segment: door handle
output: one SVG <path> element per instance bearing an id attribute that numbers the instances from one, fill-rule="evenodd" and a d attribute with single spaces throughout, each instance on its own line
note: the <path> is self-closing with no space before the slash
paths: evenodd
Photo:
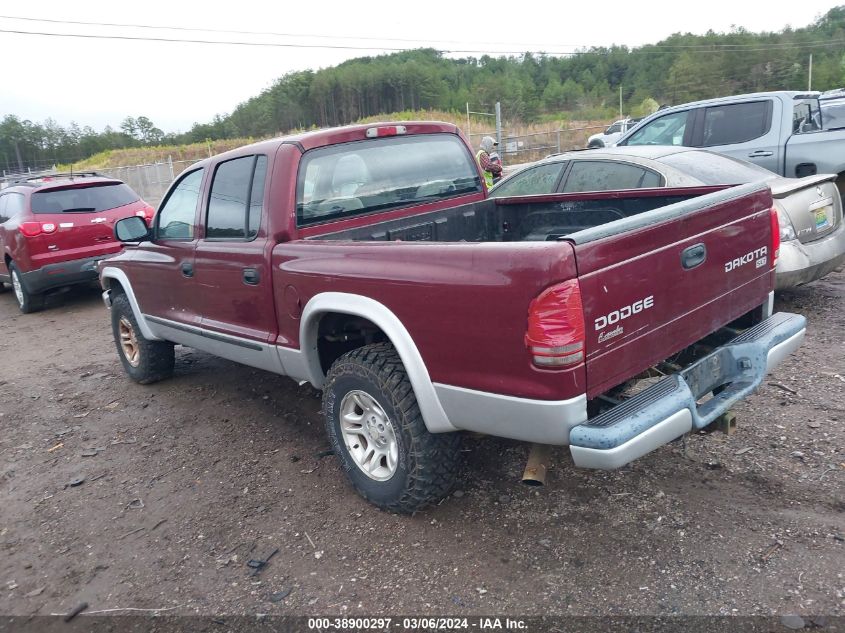
<path id="1" fill-rule="evenodd" d="M 260 281 L 260 276 L 259 271 L 255 268 L 248 267 L 243 269 L 243 280 L 245 284 L 252 285 L 257 285 Z"/>
<path id="2" fill-rule="evenodd" d="M 773 155 L 772 151 L 761 150 L 757 150 L 748 154 L 748 158 L 769 157 Z"/>
<path id="3" fill-rule="evenodd" d="M 707 252 L 705 244 L 699 243 L 684 249 L 681 254 L 681 260 L 683 268 L 688 270 L 697 267 L 705 261 Z"/>
<path id="4" fill-rule="evenodd" d="M 183 276 L 188 277 L 192 277 L 194 273 L 193 264 L 188 261 L 183 261 L 181 264 L 181 271 Z"/>

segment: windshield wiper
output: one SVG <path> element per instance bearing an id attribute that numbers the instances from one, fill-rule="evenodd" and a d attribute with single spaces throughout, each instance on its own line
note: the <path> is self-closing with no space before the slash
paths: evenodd
<path id="1" fill-rule="evenodd" d="M 96 211 L 96 207 L 77 207 L 73 208 L 63 209 L 62 213 L 85 212 L 92 212 Z"/>

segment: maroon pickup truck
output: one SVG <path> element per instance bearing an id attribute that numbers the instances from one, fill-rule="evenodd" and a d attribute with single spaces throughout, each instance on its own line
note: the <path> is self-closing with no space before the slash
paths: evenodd
<path id="1" fill-rule="evenodd" d="M 714 420 L 759 385 L 765 374 L 800 344 L 806 327 L 803 316 L 771 312 L 779 232 L 771 195 L 765 185 L 640 190 L 489 199 L 470 149 L 454 125 L 428 122 L 344 127 L 261 142 L 199 162 L 175 180 L 149 228 L 141 217 L 121 220 L 115 229 L 126 250 L 99 265 L 119 356 L 129 376 L 144 384 L 170 376 L 178 343 L 322 388 L 327 434 L 345 472 L 360 494 L 384 509 L 410 513 L 447 495 L 455 480 L 462 429 L 547 445 L 568 445 L 577 466 L 614 469 Z"/>

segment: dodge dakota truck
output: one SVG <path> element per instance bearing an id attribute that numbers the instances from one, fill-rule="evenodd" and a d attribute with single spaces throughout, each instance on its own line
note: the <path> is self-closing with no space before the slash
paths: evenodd
<path id="1" fill-rule="evenodd" d="M 454 484 L 462 430 L 546 445 L 567 445 L 578 467 L 616 469 L 685 434 L 708 425 L 759 385 L 764 375 L 800 344 L 806 327 L 803 316 L 771 312 L 779 233 L 770 190 L 763 184 L 647 189 L 491 199 L 464 136 L 451 124 L 406 122 L 334 128 L 257 143 L 197 162 L 171 185 L 150 226 L 140 217 L 119 221 L 114 230 L 126 249 L 99 266 L 118 356 L 131 379 L 147 384 L 172 375 L 176 343 L 308 383 L 323 391 L 323 412 L 329 441 L 352 486 L 365 498 L 390 512 L 411 513 L 446 496 Z"/>

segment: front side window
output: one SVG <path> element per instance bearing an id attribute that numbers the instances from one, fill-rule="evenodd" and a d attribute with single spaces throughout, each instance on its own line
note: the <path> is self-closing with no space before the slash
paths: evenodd
<path id="1" fill-rule="evenodd" d="M 458 136 L 451 134 L 425 134 L 410 136 L 394 136 L 341 144 L 310 150 L 304 155 L 299 168 L 296 211 L 298 226 L 314 224 L 340 218 L 406 207 L 422 203 L 482 191 L 482 185 L 473 158 Z"/>
<path id="2" fill-rule="evenodd" d="M 684 111 L 665 115 L 647 124 L 632 134 L 623 145 L 663 145 L 682 146 L 689 112 Z"/>
<path id="3" fill-rule="evenodd" d="M 707 147 L 727 145 L 745 142 L 758 138 L 767 133 L 771 126 L 771 108 L 769 100 L 752 102 L 721 105 L 706 108 L 704 112 L 702 146 Z"/>
<path id="4" fill-rule="evenodd" d="M 603 161 L 574 161 L 562 191 L 566 193 L 593 191 L 628 190 L 632 189 L 660 187 L 662 180 L 660 175 L 653 171 L 639 166 L 626 163 L 605 160 Z"/>
<path id="5" fill-rule="evenodd" d="M 490 193 L 490 197 L 504 197 L 553 193 L 562 170 L 567 161 L 559 161 L 529 168 L 512 176 L 493 189 Z"/>
<path id="6" fill-rule="evenodd" d="M 622 123 L 620 122 L 616 122 L 606 129 L 605 134 L 610 134 L 617 133 L 622 131 Z"/>
<path id="7" fill-rule="evenodd" d="M 222 163 L 216 169 L 209 196 L 208 212 L 206 234 L 206 239 L 252 239 L 257 235 L 262 208 L 267 159 L 265 155 L 241 157 Z"/>
<path id="8" fill-rule="evenodd" d="M 158 222 L 157 237 L 161 239 L 191 239 L 194 235 L 194 226 L 196 210 L 203 173 L 203 169 L 198 169 L 184 176 L 172 190 L 157 214 Z"/>

